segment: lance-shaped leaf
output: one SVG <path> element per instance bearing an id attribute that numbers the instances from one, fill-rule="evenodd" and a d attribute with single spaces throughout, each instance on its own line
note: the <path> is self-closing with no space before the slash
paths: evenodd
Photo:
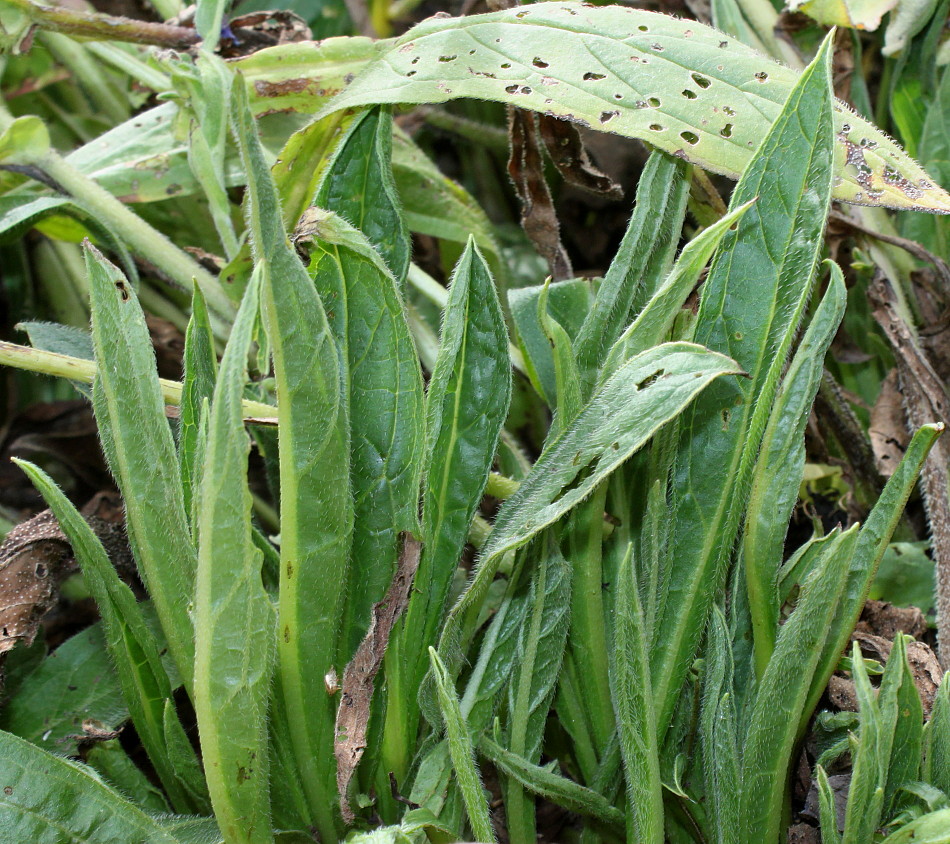
<path id="1" fill-rule="evenodd" d="M 539 761 L 544 730 L 566 647 L 571 596 L 571 568 L 558 549 L 554 537 L 547 534 L 536 542 L 533 555 L 539 557 L 535 564 L 528 598 L 529 610 L 519 636 L 515 659 L 515 668 L 508 687 L 507 750 L 531 763 Z M 530 840 L 536 838 L 534 802 L 517 779 L 510 779 L 505 786 L 505 804 L 508 827 L 514 840 Z"/>
<path id="2" fill-rule="evenodd" d="M 949 675 L 945 674 L 939 687 L 934 701 L 930 720 L 925 728 L 923 751 L 922 780 L 950 794 L 950 683 L 946 682 Z"/>
<path id="3" fill-rule="evenodd" d="M 575 341 L 579 371 L 586 385 L 585 394 L 589 391 L 606 354 L 636 310 L 635 302 L 641 304 L 650 298 L 669 268 L 681 232 L 689 188 L 688 167 L 682 160 L 655 150 L 648 160 L 637 187 L 636 203 L 621 244 L 600 286 Z"/>
<path id="4" fill-rule="evenodd" d="M 391 162 L 393 131 L 392 113 L 390 108 L 374 108 L 366 111 L 354 119 L 328 167 L 314 201 L 315 205 L 335 212 L 362 232 L 377 250 L 399 283 L 405 280 L 410 258 L 409 234 L 398 203 Z"/>
<path id="5" fill-rule="evenodd" d="M 239 309 L 222 362 L 213 400 L 197 516 L 199 547 L 194 610 L 196 638 L 194 674 L 194 699 L 204 766 L 214 813 L 228 841 L 264 844 L 273 840 L 270 820 L 267 709 L 274 654 L 275 612 L 261 581 L 261 554 L 252 541 L 251 498 L 247 480 L 247 462 L 250 445 L 241 417 L 241 399 L 246 379 L 246 365 L 258 308 L 259 274 L 255 272 Z"/>
<path id="6" fill-rule="evenodd" d="M 650 439 L 656 431 L 676 416 L 714 379 L 742 373 L 731 359 L 689 343 L 670 343 L 653 348 L 625 363 L 593 396 L 579 416 L 561 436 L 547 444 L 534 467 L 513 496 L 506 501 L 498 515 L 472 581 L 450 614 L 442 639 L 446 646 L 455 641 L 463 614 L 481 602 L 506 552 L 519 548 L 591 494 L 598 484 Z"/>
<path id="7" fill-rule="evenodd" d="M 701 166 L 735 178 L 743 172 L 798 81 L 799 74 L 718 31 L 698 23 L 627 7 L 551 2 L 460 18 L 430 18 L 384 47 L 379 55 L 324 111 L 378 103 L 435 103 L 461 97 L 491 100 L 564 117 L 595 128 L 640 139 Z M 835 198 L 852 202 L 950 213 L 950 197 L 888 136 L 851 111 L 846 104 L 836 101 L 834 119 L 836 177 Z"/>
<path id="8" fill-rule="evenodd" d="M 183 359 L 183 371 L 182 394 L 179 419 L 179 437 L 178 448 L 183 496 L 186 511 L 191 518 L 193 512 L 193 492 L 199 485 L 202 468 L 198 453 L 201 408 L 205 400 L 210 401 L 213 394 L 217 368 L 214 339 L 205 299 L 199 287 L 195 286 L 192 299 L 192 312 L 186 331 Z"/>
<path id="9" fill-rule="evenodd" d="M 280 687 L 301 780 L 316 827 L 325 840 L 336 840 L 335 799 L 335 765 L 333 761 L 334 700 L 325 691 L 324 678 L 336 664 L 340 611 L 349 557 L 354 509 L 350 495 L 348 417 L 342 400 L 338 355 L 321 300 L 285 233 L 278 198 L 247 104 L 240 102 L 233 110 L 237 138 L 248 175 L 248 209 L 251 238 L 262 277 L 265 320 L 273 354 L 278 397 L 281 504 L 281 544 L 278 644 Z M 243 100 L 243 89 L 235 88 L 237 101 Z"/>
<path id="10" fill-rule="evenodd" d="M 632 565 L 632 549 L 629 549 L 619 572 L 614 644 L 610 681 L 625 774 L 628 801 L 627 844 L 662 844 L 664 837 L 663 789 L 660 773 L 659 751 L 649 663 L 649 647 L 634 569 Z"/>
<path id="11" fill-rule="evenodd" d="M 845 585 L 848 568 L 857 538 L 857 527 L 845 533 L 830 534 L 822 544 L 822 551 L 813 571 L 804 584 L 796 609 L 782 627 L 771 659 L 758 687 L 748 719 L 748 727 L 742 745 L 742 791 L 740 805 L 740 826 L 749 841 L 777 841 L 782 818 L 788 772 L 800 722 L 830 623 Z"/>
<path id="12" fill-rule="evenodd" d="M 309 272 L 325 307 L 339 353 L 343 396 L 350 427 L 350 475 L 354 505 L 353 559 L 360 562 L 351 569 L 342 623 L 341 661 L 347 661 L 368 627 L 372 604 L 382 598 L 395 572 L 398 534 L 402 531 L 418 532 L 418 507 L 424 443 L 423 387 L 419 362 L 395 279 L 366 238 L 338 215 L 313 207 L 302 218 L 294 235 L 297 245 L 310 248 Z"/>
<path id="13" fill-rule="evenodd" d="M 491 824 L 488 806 L 476 765 L 471 738 L 450 675 L 446 670 L 434 648 L 428 650 L 440 708 L 443 716 L 450 755 L 454 769 L 475 839 L 479 842 L 493 844 L 496 840 Z"/>
<path id="14" fill-rule="evenodd" d="M 209 811 L 207 792 L 198 760 L 173 709 L 171 719 L 166 720 L 166 709 L 172 700 L 173 688 L 160 658 L 159 649 L 130 588 L 122 582 L 94 531 L 45 472 L 30 463 L 18 462 L 44 497 L 69 540 L 102 617 L 108 650 L 115 664 L 119 681 L 138 735 L 176 811 L 184 813 Z M 172 763 L 168 747 L 169 737 L 177 750 L 187 747 L 187 754 L 176 753 L 176 762 Z"/>
<path id="15" fill-rule="evenodd" d="M 778 630 L 778 616 L 781 603 L 776 586 L 783 557 L 785 536 L 804 470 L 805 457 L 804 432 L 824 369 L 824 358 L 844 314 L 846 297 L 843 275 L 836 264 L 832 264 L 830 284 L 790 364 L 763 436 L 761 451 L 754 469 L 742 547 L 756 655 L 757 673 L 761 676 L 770 657 Z"/>
<path id="16" fill-rule="evenodd" d="M 181 844 L 182 840 L 164 828 L 161 823 L 102 782 L 101 778 L 86 766 L 54 756 L 11 734 L 0 731 L 0 756 L 3 760 L 3 788 L 0 792 L 0 827 L 6 840 L 22 842 L 84 841 L 147 841 L 151 844 Z"/>
<path id="17" fill-rule="evenodd" d="M 188 610 L 192 597 L 197 560 L 184 505 L 178 460 L 165 412 L 165 407 L 148 330 L 134 291 L 121 272 L 87 242 L 86 257 L 92 307 L 92 334 L 98 366 L 94 383 L 94 407 L 105 454 L 126 503 L 126 527 L 137 566 L 152 599 L 173 658 L 187 688 L 191 685 L 194 655 L 193 625 Z"/>
<path id="18" fill-rule="evenodd" d="M 426 398 L 426 447 L 423 516 L 424 546 L 412 596 L 398 635 L 404 664 L 403 702 L 390 699 L 389 710 L 403 706 L 409 709 L 402 724 L 393 710 L 387 713 L 404 740 L 406 731 L 414 735 L 416 720 L 416 690 L 429 665 L 422 660 L 428 646 L 436 642 L 453 578 L 457 569 L 470 526 L 486 484 L 510 400 L 511 378 L 506 327 L 488 266 L 471 238 L 453 273 L 443 324 L 440 348 Z"/>
<path id="19" fill-rule="evenodd" d="M 831 195 L 831 145 L 830 42 L 826 44 L 800 81 L 736 188 L 731 205 L 735 208 L 758 196 L 757 201 L 726 236 L 707 277 L 694 335 L 696 341 L 735 358 L 750 375 L 749 381 L 716 383 L 684 417 L 672 485 L 673 526 L 669 543 L 671 561 L 665 610 L 655 631 L 651 660 L 661 736 L 671 719 L 680 688 L 702 634 L 711 599 L 722 585 L 743 510 L 744 494 L 787 355 L 805 307 L 823 239 L 823 230 Z"/>

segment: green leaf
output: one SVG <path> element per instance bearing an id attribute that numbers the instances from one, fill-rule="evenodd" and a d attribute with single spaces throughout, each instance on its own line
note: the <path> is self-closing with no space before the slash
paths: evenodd
<path id="1" fill-rule="evenodd" d="M 97 363 L 93 405 L 105 453 L 126 505 L 126 528 L 138 569 L 151 597 L 175 664 L 188 689 L 191 685 L 194 655 L 193 627 L 189 612 L 197 561 L 183 499 L 178 460 L 168 422 L 150 337 L 133 289 L 121 272 L 87 242 L 85 250 L 92 308 L 92 333 Z"/>
<path id="2" fill-rule="evenodd" d="M 187 326 L 183 359 L 183 381 L 179 420 L 178 452 L 180 464 L 181 484 L 186 512 L 193 518 L 194 492 L 199 486 L 203 467 L 198 454 L 200 419 L 203 402 L 211 400 L 217 375 L 217 361 L 213 334 L 205 299 L 197 285 L 193 288 L 192 313 Z"/>
<path id="3" fill-rule="evenodd" d="M 323 112 L 377 103 L 437 103 L 464 96 L 509 103 L 644 141 L 714 171 L 736 178 L 743 172 L 800 78 L 797 72 L 702 24 L 626 7 L 554 2 L 459 18 L 430 18 L 381 48 L 381 53 Z M 838 102 L 834 117 L 836 174 L 841 180 L 835 189 L 835 199 L 950 213 L 950 197 L 888 137 Z"/>
<path id="4" fill-rule="evenodd" d="M 913 640 L 909 637 L 899 634 L 888 657 L 887 666 L 898 679 L 894 693 L 893 736 L 889 758 L 887 762 L 887 775 L 884 810 L 886 818 L 892 816 L 907 800 L 899 791 L 902 787 L 919 779 L 923 734 L 923 710 L 907 655 L 906 643 Z M 885 679 L 889 675 L 886 668 Z"/>
<path id="5" fill-rule="evenodd" d="M 380 254 L 399 284 L 404 284 L 410 260 L 409 234 L 398 204 L 391 163 L 393 131 L 392 113 L 390 108 L 373 108 L 365 111 L 354 119 L 330 162 L 314 201 L 315 205 L 335 212 L 363 233 Z"/>
<path id="6" fill-rule="evenodd" d="M 740 806 L 740 824 L 747 841 L 776 841 L 781 827 L 789 769 L 795 760 L 793 751 L 798 735 L 799 724 L 811 714 L 804 711 L 821 652 L 845 584 L 848 568 L 857 539 L 857 527 L 846 532 L 829 534 L 822 543 L 820 556 L 802 589 L 796 608 L 780 630 L 774 651 L 751 702 L 746 733 L 742 741 L 742 794 Z"/>
<path id="7" fill-rule="evenodd" d="M 819 805 L 822 841 L 826 844 L 841 844 L 841 837 L 838 827 L 838 822 L 834 795 L 824 768 L 819 765 L 816 769 L 815 775 L 819 797 Z"/>
<path id="8" fill-rule="evenodd" d="M 171 704 L 173 689 L 160 658 L 159 649 L 130 588 L 120 580 L 101 543 L 88 524 L 45 472 L 26 461 L 16 461 L 43 496 L 69 540 L 102 617 L 108 651 L 116 666 L 117 675 L 137 733 L 176 811 L 183 813 L 206 813 L 210 810 L 199 763 L 177 718 L 166 722 L 166 707 Z M 173 730 L 179 748 L 186 746 L 191 751 L 188 757 L 179 756 L 177 766 L 173 766 L 166 751 L 167 734 Z"/>
<path id="9" fill-rule="evenodd" d="M 139 841 L 151 844 L 179 844 L 180 840 L 155 819 L 110 788 L 88 767 L 56 757 L 13 735 L 0 731 L 0 756 L 4 761 L 4 787 L 0 795 L 0 832 L 5 840 L 38 844 L 57 844 L 64 841 L 93 844 L 116 844 Z"/>
<path id="10" fill-rule="evenodd" d="M 610 804 L 604 796 L 571 780 L 552 772 L 549 768 L 536 765 L 507 750 L 486 736 L 482 736 L 478 744 L 478 750 L 497 768 L 507 776 L 515 779 L 529 791 L 581 816 L 594 818 L 613 828 L 616 833 L 622 834 L 624 827 L 624 814 Z"/>
<path id="11" fill-rule="evenodd" d="M 554 537 L 549 534 L 538 540 L 531 556 L 536 558 L 528 599 L 529 609 L 519 635 L 515 656 L 514 669 L 508 689 L 507 749 L 531 763 L 539 762 L 546 722 L 566 647 L 570 607 L 571 577 L 570 567 L 559 551 Z M 529 800 L 520 782 L 515 779 L 507 782 L 504 790 L 508 828 L 513 839 L 526 841 L 536 839 L 533 799 Z"/>
<path id="12" fill-rule="evenodd" d="M 488 806 L 477 769 L 470 735 L 450 676 L 434 648 L 428 649 L 440 707 L 444 721 L 453 768 L 462 794 L 474 838 L 479 842 L 488 842 L 493 844 L 496 840 L 489 816 Z"/>
<path id="13" fill-rule="evenodd" d="M 278 196 L 240 86 L 235 86 L 234 126 L 248 176 L 247 206 L 251 242 L 256 254 L 263 287 L 264 317 L 273 354 L 278 396 L 281 524 L 278 649 L 280 688 L 301 781 L 316 826 L 325 840 L 336 840 L 335 764 L 333 755 L 334 701 L 325 691 L 324 678 L 336 664 L 340 618 L 353 523 L 353 505 L 350 492 L 348 414 L 341 397 L 338 355 L 321 301 L 285 233 Z"/>
<path id="14" fill-rule="evenodd" d="M 506 327 L 488 266 L 471 238 L 453 273 L 443 323 L 440 347 L 426 397 L 426 445 L 423 511 L 423 534 L 426 538 L 410 601 L 398 636 L 404 664 L 399 677 L 404 686 L 390 696 L 387 715 L 400 735 L 392 737 L 403 746 L 414 732 L 417 690 L 427 667 L 420 659 L 426 648 L 436 642 L 451 587 L 471 525 L 487 481 L 510 400 L 511 380 Z M 396 716 L 400 706 L 409 707 L 404 720 Z M 398 682 L 390 670 L 390 683 Z"/>
<path id="15" fill-rule="evenodd" d="M 505 553 L 521 547 L 591 494 L 598 484 L 649 440 L 660 428 L 676 416 L 714 379 L 741 372 L 730 359 L 689 343 L 669 343 L 649 350 L 627 362 L 595 393 L 583 411 L 561 436 L 547 444 L 530 474 L 511 498 L 507 499 L 500 510 L 473 579 L 448 619 L 442 641 L 447 646 L 455 640 L 461 619 L 471 606 L 480 604 Z"/>
<path id="16" fill-rule="evenodd" d="M 640 309 L 634 305 L 649 300 L 669 269 L 681 232 L 689 189 L 688 166 L 683 160 L 659 151 L 654 151 L 646 163 L 637 188 L 636 204 L 623 239 L 580 330 L 575 343 L 579 369 L 588 394 L 607 353 L 631 318 Z"/>
<path id="17" fill-rule="evenodd" d="M 399 531 L 418 531 L 418 508 L 424 440 L 424 399 L 420 366 L 395 279 L 365 237 L 338 216 L 314 207 L 303 217 L 295 235 L 296 244 L 311 247 L 309 271 L 324 305 L 339 352 L 343 399 L 350 422 L 350 473 L 354 504 L 353 558 L 362 564 L 351 569 L 342 628 L 341 661 L 347 661 L 366 632 L 373 603 L 382 598 L 395 572 Z"/>
<path id="18" fill-rule="evenodd" d="M 950 844 L 950 809 L 944 809 L 924 815 L 884 838 L 881 844 Z"/>
<path id="19" fill-rule="evenodd" d="M 444 175 L 433 162 L 404 131 L 396 127 L 393 137 L 392 172 L 398 194 L 403 207 L 403 217 L 411 231 L 463 244 L 472 236 L 485 257 L 504 290 L 507 267 L 501 258 L 491 222 L 485 212 L 471 194 L 461 186 Z"/>
<path id="20" fill-rule="evenodd" d="M 222 362 L 213 400 L 197 516 L 199 544 L 194 612 L 196 637 L 194 676 L 194 697 L 203 761 L 214 813 L 228 842 L 272 842 L 269 799 L 267 710 L 274 652 L 275 612 L 261 581 L 261 554 L 252 542 L 251 497 L 247 482 L 247 459 L 250 446 L 241 415 L 241 400 L 247 376 L 246 366 L 258 307 L 260 276 L 255 272 L 235 320 Z"/>
<path id="21" fill-rule="evenodd" d="M 627 844 L 664 844 L 663 790 L 660 772 L 659 751 L 649 663 L 649 643 L 646 637 L 631 549 L 627 554 L 618 574 L 615 634 L 610 682 L 625 773 L 628 802 L 627 817 Z"/>
<path id="22" fill-rule="evenodd" d="M 709 804 L 709 815 L 715 844 L 727 844 L 740 840 L 740 804 L 737 798 L 741 793 L 738 737 L 735 706 L 732 693 L 733 679 L 733 665 L 729 632 L 725 618 L 718 606 L 714 604 L 707 636 L 706 669 L 700 713 L 700 736 L 702 740 L 705 790 Z"/>
<path id="23" fill-rule="evenodd" d="M 776 586 L 784 554 L 785 537 L 804 472 L 805 456 L 804 433 L 824 370 L 824 359 L 844 314 L 847 295 L 842 272 L 833 262 L 829 286 L 797 350 L 785 375 L 763 435 L 761 449 L 752 476 L 741 551 L 746 577 L 756 657 L 756 674 L 761 678 L 771 656 L 779 626 L 779 612 L 781 604 Z"/>
<path id="24" fill-rule="evenodd" d="M 950 795 L 950 685 L 945 674 L 938 688 L 932 709 L 931 718 L 926 727 L 923 747 L 922 780 Z"/>
<path id="25" fill-rule="evenodd" d="M 608 352 L 600 373 L 601 381 L 613 373 L 620 364 L 643 351 L 666 340 L 674 326 L 675 321 L 688 297 L 696 286 L 703 268 L 729 229 L 738 222 L 751 206 L 751 201 L 732 211 L 691 240 L 685 247 L 667 276 L 650 296 L 629 325 Z"/>
<path id="26" fill-rule="evenodd" d="M 95 625 L 69 638 L 25 677 L 0 711 L 0 727 L 54 754 L 73 754 L 77 752 L 76 740 L 66 737 L 82 734 L 82 721 L 88 718 L 100 722 L 107 729 L 116 729 L 129 717 L 119 681 L 108 655 L 101 625 Z"/>
<path id="27" fill-rule="evenodd" d="M 520 347 L 524 355 L 527 373 L 534 387 L 551 408 L 556 407 L 556 377 L 553 351 L 539 320 L 538 303 L 545 285 L 511 289 L 508 294 L 508 300 Z M 593 301 L 592 284 L 588 279 L 572 279 L 553 283 L 548 288 L 548 312 L 574 340 Z"/>
<path id="28" fill-rule="evenodd" d="M 873 840 L 874 834 L 881 822 L 889 749 L 888 725 L 882 723 L 882 714 L 866 671 L 858 643 L 854 642 L 852 650 L 852 672 L 859 709 L 860 725 L 856 748 L 852 750 L 852 763 L 853 771 L 848 796 L 843 844 L 862 844 Z"/>
<path id="29" fill-rule="evenodd" d="M 558 436 L 582 409 L 582 386 L 571 338 L 565 329 L 548 311 L 548 305 L 551 280 L 549 276 L 538 299 L 538 320 L 553 355 L 556 393 L 556 412 L 548 436 Z"/>
<path id="30" fill-rule="evenodd" d="M 7 165 L 32 165 L 50 150 L 50 138 L 46 127 L 40 118 L 33 116 L 25 116 L 14 119 L 0 136 L 0 163 Z"/>
<path id="31" fill-rule="evenodd" d="M 675 459 L 671 493 L 673 526 L 668 546 L 671 559 L 665 608 L 654 635 L 652 662 L 658 728 L 662 737 L 670 721 L 679 692 L 703 631 L 711 600 L 722 586 L 745 505 L 745 495 L 763 431 L 796 330 L 806 305 L 820 251 L 831 192 L 832 131 L 829 66 L 830 44 L 826 45 L 805 73 L 732 194 L 733 209 L 759 197 L 724 240 L 705 283 L 694 335 L 696 342 L 733 357 L 750 375 L 748 382 L 721 381 L 706 392 L 681 420 L 681 439 Z"/>

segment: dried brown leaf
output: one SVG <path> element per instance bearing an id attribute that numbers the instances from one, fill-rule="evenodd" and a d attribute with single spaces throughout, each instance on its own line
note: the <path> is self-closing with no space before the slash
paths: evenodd
<path id="1" fill-rule="evenodd" d="M 595 166 L 581 137 L 578 127 L 571 122 L 549 115 L 539 115 L 538 126 L 541 138 L 552 162 L 568 183 L 596 194 L 619 200 L 623 197 L 623 191 L 620 185 Z"/>
<path id="2" fill-rule="evenodd" d="M 341 698 L 336 720 L 335 753 L 337 764 L 337 784 L 342 816 L 348 824 L 355 820 L 348 798 L 349 786 L 365 749 L 375 677 L 382 664 L 393 627 L 407 605 L 420 557 L 421 543 L 410 534 L 405 532 L 401 534 L 402 546 L 395 575 L 385 597 L 374 605 L 368 631 L 344 672 L 341 690 Z"/>
<path id="3" fill-rule="evenodd" d="M 508 170 L 522 205 L 521 225 L 548 265 L 550 273 L 555 281 L 572 277 L 573 273 L 569 259 L 560 239 L 560 229 L 550 191 L 544 177 L 544 167 L 537 136 L 536 117 L 533 112 L 511 107 L 508 111 L 511 149 Z"/>

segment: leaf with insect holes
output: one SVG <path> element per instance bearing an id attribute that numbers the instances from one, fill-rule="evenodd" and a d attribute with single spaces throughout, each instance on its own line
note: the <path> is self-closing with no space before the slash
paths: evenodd
<path id="1" fill-rule="evenodd" d="M 543 3 L 461 18 L 430 18 L 395 40 L 321 113 L 378 103 L 437 103 L 464 97 L 508 103 L 644 141 L 715 172 L 737 178 L 746 166 L 801 74 L 702 24 L 632 8 L 571 3 Z M 833 198 L 854 203 L 950 213 L 950 197 L 895 142 L 837 100 L 834 116 L 836 184 Z"/>

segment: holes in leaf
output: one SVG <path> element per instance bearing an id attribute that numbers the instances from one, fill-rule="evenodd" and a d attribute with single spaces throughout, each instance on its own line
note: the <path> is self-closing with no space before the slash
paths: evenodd
<path id="1" fill-rule="evenodd" d="M 682 96 L 688 99 L 693 100 L 697 99 L 698 95 L 693 90 L 685 89 L 681 92 Z"/>
<path id="2" fill-rule="evenodd" d="M 511 63 L 505 62 L 500 65 L 501 69 L 510 69 L 511 67 Z"/>
<path id="3" fill-rule="evenodd" d="M 728 47 L 728 42 L 726 41 L 721 41 L 718 45 L 720 49 L 724 49 Z"/>
<path id="4" fill-rule="evenodd" d="M 545 62 L 539 57 L 535 57 L 532 62 L 533 66 L 540 68 L 545 68 L 549 67 L 549 63 Z"/>
<path id="5" fill-rule="evenodd" d="M 619 115 L 619 111 L 606 111 L 601 113 L 599 119 L 602 124 L 610 121 L 615 117 Z"/>
<path id="6" fill-rule="evenodd" d="M 527 11 L 522 11 L 517 13 L 516 13 L 515 17 L 520 19 L 525 17 L 530 13 Z"/>
<path id="7" fill-rule="evenodd" d="M 419 59 L 418 55 L 411 60 L 410 64 L 414 65 L 418 63 Z"/>
<path id="8" fill-rule="evenodd" d="M 842 127 L 841 131 L 846 133 L 851 131 L 851 125 L 846 123 L 842 125 Z"/>
<path id="9" fill-rule="evenodd" d="M 649 30 L 648 26 L 644 25 L 641 25 L 637 27 L 640 32 L 648 32 Z"/>
<path id="10" fill-rule="evenodd" d="M 647 101 L 648 105 L 654 108 L 658 108 L 661 104 L 661 100 L 656 97 L 650 97 Z"/>
<path id="11" fill-rule="evenodd" d="M 700 75 L 696 73 L 692 73 L 691 77 L 698 86 L 703 89 L 707 89 L 712 85 L 711 81 L 707 78 Z"/>
<path id="12" fill-rule="evenodd" d="M 560 500 L 570 492 L 579 488 L 590 478 L 595 474 L 599 461 L 599 457 L 594 457 L 589 463 L 579 470 L 572 480 L 565 484 L 559 492 L 551 500 L 552 504 Z M 575 457 L 575 466 L 579 455 Z"/>
<path id="13" fill-rule="evenodd" d="M 586 81 L 597 81 L 606 78 L 604 74 L 595 73 L 591 72 L 584 73 L 583 80 Z"/>
<path id="14" fill-rule="evenodd" d="M 730 116 L 734 116 L 737 112 L 732 108 L 728 106 L 724 106 L 723 109 L 724 113 L 725 113 Z"/>
<path id="15" fill-rule="evenodd" d="M 664 127 L 662 125 L 654 123 L 649 126 L 650 131 L 663 131 Z"/>
<path id="16" fill-rule="evenodd" d="M 416 75 L 417 71 L 415 70 L 411 70 L 406 73 L 406 76 L 409 77 Z"/>
<path id="17" fill-rule="evenodd" d="M 664 49 L 662 45 L 658 43 L 655 43 L 651 45 L 651 49 L 658 52 L 662 52 Z"/>
<path id="18" fill-rule="evenodd" d="M 520 89 L 520 93 L 525 95 L 530 94 L 532 93 L 532 89 L 528 86 L 524 86 Z"/>
<path id="19" fill-rule="evenodd" d="M 517 92 L 519 87 L 516 83 L 515 85 L 510 85 L 505 88 L 505 91 L 510 94 L 513 94 Z"/>
<path id="20" fill-rule="evenodd" d="M 654 373 L 644 379 L 636 385 L 637 390 L 642 390 L 652 385 L 663 376 L 665 375 L 665 370 L 661 368 Z"/>
<path id="21" fill-rule="evenodd" d="M 457 55 L 444 55 L 439 57 L 438 61 L 442 63 L 446 63 L 451 62 L 457 59 Z"/>
<path id="22" fill-rule="evenodd" d="M 733 124 L 730 123 L 725 125 L 720 131 L 720 133 L 723 137 L 728 138 L 732 136 Z"/>
<path id="23" fill-rule="evenodd" d="M 612 96 L 617 100 L 621 100 L 623 97 L 623 95 L 619 93 L 616 93 Z"/>
<path id="24" fill-rule="evenodd" d="M 691 145 L 697 144 L 700 138 L 694 133 L 690 131 L 685 131 L 680 133 L 680 137 L 685 141 Z"/>
<path id="25" fill-rule="evenodd" d="M 754 74 L 755 79 L 760 82 L 764 82 L 768 80 L 768 73 L 763 71 L 759 71 Z"/>

